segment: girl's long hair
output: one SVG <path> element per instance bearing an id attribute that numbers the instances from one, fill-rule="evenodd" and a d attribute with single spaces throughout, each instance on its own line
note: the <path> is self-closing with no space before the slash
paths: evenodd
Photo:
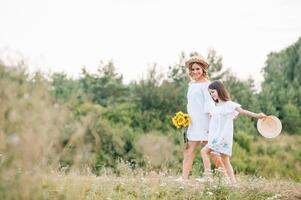
<path id="1" fill-rule="evenodd" d="M 227 101 L 231 100 L 229 93 L 225 87 L 222 82 L 217 80 L 218 81 L 213 81 L 208 87 L 209 89 L 216 90 L 218 94 L 219 99 L 223 101 Z M 218 100 L 213 100 L 216 102 L 218 102 Z"/>

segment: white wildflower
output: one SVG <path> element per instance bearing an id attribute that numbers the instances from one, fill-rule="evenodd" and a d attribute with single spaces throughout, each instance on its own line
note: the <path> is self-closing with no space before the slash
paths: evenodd
<path id="1" fill-rule="evenodd" d="M 160 185 L 160 187 L 163 187 L 167 185 L 165 182 L 162 182 Z"/>

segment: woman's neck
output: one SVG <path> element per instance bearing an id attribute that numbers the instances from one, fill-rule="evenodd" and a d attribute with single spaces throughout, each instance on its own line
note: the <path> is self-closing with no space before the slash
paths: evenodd
<path id="1" fill-rule="evenodd" d="M 199 83 L 209 81 L 206 79 L 202 79 L 194 80 L 193 78 L 193 81 Z"/>

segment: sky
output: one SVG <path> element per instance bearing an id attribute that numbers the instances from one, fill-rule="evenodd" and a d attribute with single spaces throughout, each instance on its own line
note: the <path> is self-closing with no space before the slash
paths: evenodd
<path id="1" fill-rule="evenodd" d="M 21 58 L 29 65 L 29 71 L 40 70 L 46 72 L 64 72 L 74 78 L 78 77 L 83 66 L 91 73 L 96 72 L 101 61 L 106 62 L 113 61 L 118 73 L 123 75 L 125 83 L 145 77 L 147 70 L 152 64 L 157 63 L 160 71 L 166 74 L 168 67 L 178 63 L 181 52 L 188 54 L 196 51 L 206 57 L 209 49 L 215 49 L 218 55 L 223 56 L 224 69 L 229 69 L 241 79 L 253 78 L 258 85 L 263 79 L 262 72 L 267 56 L 270 52 L 277 52 L 296 42 L 301 35 L 301 0 L 229 0 L 225 1 L 217 0 L 77 0 L 0 0 L 0 58 L 6 62 L 12 62 Z"/>

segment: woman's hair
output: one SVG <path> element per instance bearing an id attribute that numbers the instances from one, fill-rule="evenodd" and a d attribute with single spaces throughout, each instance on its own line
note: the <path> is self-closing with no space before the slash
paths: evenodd
<path id="1" fill-rule="evenodd" d="M 212 82 L 208 87 L 208 88 L 212 90 L 216 90 L 218 94 L 219 99 L 224 100 L 222 101 L 227 101 L 231 100 L 229 93 L 225 87 L 222 82 L 217 80 L 217 81 Z M 216 103 L 218 101 L 217 99 Z"/>
<path id="2" fill-rule="evenodd" d="M 204 66 L 197 62 L 195 62 L 195 64 L 196 64 L 201 67 L 201 68 L 203 72 L 202 77 L 203 77 L 209 80 L 208 72 Z M 190 75 L 191 71 L 191 67 L 194 63 L 192 63 L 189 68 L 189 76 L 192 76 Z"/>

